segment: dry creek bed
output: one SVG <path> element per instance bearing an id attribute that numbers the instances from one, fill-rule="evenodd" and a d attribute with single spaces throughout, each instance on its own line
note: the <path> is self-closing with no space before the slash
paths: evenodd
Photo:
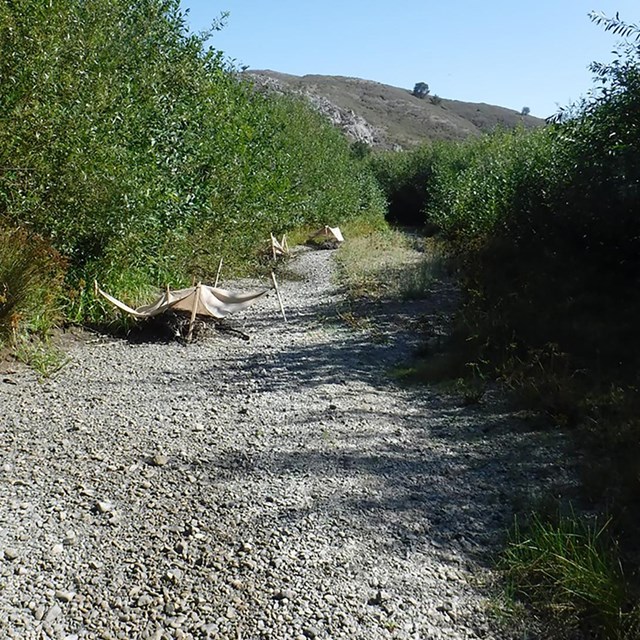
<path id="1" fill-rule="evenodd" d="M 0 637 L 27 639 L 141 638 L 298 639 L 504 639 L 511 636 L 490 616 L 495 581 L 490 559 L 499 549 L 518 501 L 564 480 L 561 439 L 543 435 L 526 419 L 509 411 L 497 394 L 488 393 L 480 404 L 469 406 L 439 391 L 404 387 L 393 382 L 388 369 L 405 361 L 418 340 L 416 317 L 437 316 L 446 285 L 426 301 L 379 306 L 366 330 L 340 321 L 335 308 L 344 298 L 335 282 L 333 251 L 303 251 L 292 264 L 301 277 L 281 283 L 290 322 L 280 320 L 275 295 L 262 300 L 232 321 L 251 336 L 249 342 L 227 333 L 212 332 L 189 346 L 176 341 L 130 341 L 103 337 L 75 344 L 67 365 L 46 381 L 24 368 L 0 376 Z"/>

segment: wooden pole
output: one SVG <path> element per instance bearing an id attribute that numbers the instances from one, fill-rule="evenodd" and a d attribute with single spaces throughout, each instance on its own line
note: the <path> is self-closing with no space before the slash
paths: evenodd
<path id="1" fill-rule="evenodd" d="M 284 321 L 285 322 L 287 322 L 287 320 L 282 300 L 279 291 L 277 283 L 274 272 L 272 270 L 271 275 L 274 287 L 276 293 L 280 308 Z"/>
<path id="2" fill-rule="evenodd" d="M 195 320 L 197 313 L 200 298 L 200 294 L 201 282 L 198 282 L 195 288 L 194 297 L 194 301 L 191 314 L 188 332 L 187 338 L 187 342 L 191 342 Z"/>
<path id="3" fill-rule="evenodd" d="M 223 263 L 223 259 L 221 256 L 220 260 L 219 265 L 217 272 L 215 281 L 214 288 L 216 288 L 219 282 L 219 278 L 220 276 Z"/>

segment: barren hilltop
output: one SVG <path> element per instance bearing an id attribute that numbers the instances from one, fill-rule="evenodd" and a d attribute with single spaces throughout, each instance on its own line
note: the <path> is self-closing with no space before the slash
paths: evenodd
<path id="1" fill-rule="evenodd" d="M 491 131 L 497 127 L 513 128 L 519 125 L 529 128 L 543 126 L 544 120 L 503 107 L 481 103 L 472 103 L 446 99 L 433 94 L 420 99 L 412 94 L 412 88 L 400 88 L 369 80 L 339 76 L 313 75 L 296 76 L 269 70 L 251 70 L 244 73 L 259 86 L 282 93 L 294 93 L 302 95 L 353 139 L 375 146 L 386 148 L 409 148 L 427 141 L 444 140 L 459 140 Z"/>

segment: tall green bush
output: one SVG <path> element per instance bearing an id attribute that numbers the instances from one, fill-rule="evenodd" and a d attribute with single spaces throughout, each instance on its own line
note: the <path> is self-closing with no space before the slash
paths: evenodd
<path id="1" fill-rule="evenodd" d="M 371 154 L 368 159 L 369 165 L 384 192 L 388 205 L 388 219 L 393 223 L 420 228 L 429 227 L 432 223 L 429 213 L 438 208 L 445 186 L 449 184 L 448 175 L 457 177 L 460 171 L 468 165 L 468 151 L 473 146 L 447 142 L 435 142 L 422 145 L 412 150 L 400 152 L 388 151 Z"/>
<path id="2" fill-rule="evenodd" d="M 363 214 L 381 218 L 385 203 L 367 170 L 351 154 L 348 142 L 327 123 L 299 101 L 264 95 L 238 77 L 221 52 L 203 47 L 206 36 L 190 35 L 177 0 L 56 0 L 55 9 L 40 0 L 0 0 L 0 216 L 7 226 L 24 226 L 46 237 L 69 261 L 70 296 L 67 313 L 80 320 L 100 313 L 86 283 L 97 277 L 116 294 L 134 298 L 144 292 L 145 284 L 178 283 L 213 272 L 220 256 L 235 264 L 250 262 L 269 231 L 283 231 L 302 224 L 333 223 Z"/>
<path id="3" fill-rule="evenodd" d="M 0 228 L 0 343 L 11 340 L 22 334 L 25 329 L 45 333 L 58 320 L 60 311 L 58 302 L 61 294 L 66 265 L 61 256 L 42 239 L 22 229 L 8 229 Z"/>

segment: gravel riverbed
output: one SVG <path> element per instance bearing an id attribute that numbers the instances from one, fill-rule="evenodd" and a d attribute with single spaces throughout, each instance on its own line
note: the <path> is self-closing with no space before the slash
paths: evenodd
<path id="1" fill-rule="evenodd" d="M 232 320 L 252 337 L 247 342 L 229 333 L 210 332 L 195 343 L 117 340 L 105 337 L 76 344 L 70 351 L 70 362 L 50 379 L 40 381 L 34 372 L 23 368 L 0 376 L 0 638 L 308 639 L 312 638 L 377 639 L 507 638 L 490 616 L 492 583 L 491 556 L 499 550 L 517 501 L 564 478 L 559 462 L 563 442 L 537 432 L 528 418 L 512 413 L 491 393 L 472 407 L 437 391 L 395 385 L 388 369 L 403 362 L 417 339 L 416 324 L 401 317 L 402 306 L 371 318 L 375 331 L 350 326 L 335 315 L 343 294 L 335 284 L 333 251 L 302 251 L 291 265 L 301 276 L 281 284 L 289 322 L 284 325 L 272 294 Z M 420 313 L 437 314 L 436 304 L 425 301 Z"/>

